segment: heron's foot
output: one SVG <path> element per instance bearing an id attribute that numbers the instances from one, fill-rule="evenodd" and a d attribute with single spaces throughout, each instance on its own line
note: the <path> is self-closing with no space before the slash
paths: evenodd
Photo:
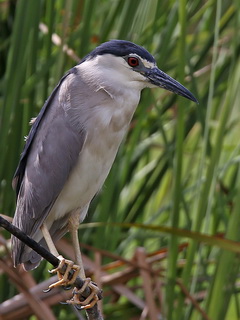
<path id="1" fill-rule="evenodd" d="M 77 289 L 76 286 L 73 291 L 73 297 L 69 300 L 66 301 L 67 304 L 78 305 L 82 306 L 79 308 L 82 309 L 88 309 L 93 307 L 98 301 L 99 300 L 98 295 L 99 289 L 96 284 L 91 281 L 91 278 L 88 278 L 84 279 L 84 284 L 81 289 Z M 88 286 L 91 292 L 90 295 L 86 298 L 82 296 L 82 294 Z"/>
<path id="2" fill-rule="evenodd" d="M 60 261 L 60 262 L 57 268 L 51 270 L 50 273 L 52 274 L 57 273 L 58 277 L 59 280 L 49 286 L 49 289 L 60 286 L 67 286 L 71 285 L 75 282 L 79 272 L 80 268 L 80 266 L 76 265 L 73 261 L 69 260 L 66 259 L 61 256 L 58 256 L 58 258 Z"/>

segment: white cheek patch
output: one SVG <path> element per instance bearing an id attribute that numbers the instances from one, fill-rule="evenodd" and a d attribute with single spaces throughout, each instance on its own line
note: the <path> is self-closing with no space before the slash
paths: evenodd
<path id="1" fill-rule="evenodd" d="M 152 68 L 156 67 L 156 64 L 148 61 L 146 59 L 142 59 L 142 61 L 145 67 L 148 68 L 152 69 Z"/>

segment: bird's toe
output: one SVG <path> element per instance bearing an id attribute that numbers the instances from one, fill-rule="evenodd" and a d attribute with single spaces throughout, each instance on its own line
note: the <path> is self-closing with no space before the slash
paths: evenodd
<path id="1" fill-rule="evenodd" d="M 66 259 L 61 256 L 60 256 L 57 258 L 61 261 L 60 262 L 57 268 L 50 270 L 51 275 L 52 274 L 57 273 L 58 277 L 59 280 L 49 286 L 49 289 L 51 289 L 55 287 L 62 286 L 67 287 L 71 285 L 75 282 L 79 272 L 80 268 L 77 264 L 76 266 L 73 261 L 69 260 Z"/>
<path id="2" fill-rule="evenodd" d="M 98 292 L 99 294 L 99 289 L 96 284 L 92 282 L 90 278 L 86 278 L 84 281 L 84 284 L 81 289 L 74 288 L 73 293 L 73 297 L 69 300 L 65 301 L 69 304 L 75 305 L 78 309 L 87 309 L 91 308 L 99 301 Z M 83 293 L 88 286 L 90 290 L 90 293 L 88 297 L 87 298 L 83 297 Z"/>

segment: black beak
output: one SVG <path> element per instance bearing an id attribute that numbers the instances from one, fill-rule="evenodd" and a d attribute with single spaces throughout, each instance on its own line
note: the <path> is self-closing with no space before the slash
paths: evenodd
<path id="1" fill-rule="evenodd" d="M 174 93 L 182 96 L 197 103 L 198 103 L 198 101 L 193 95 L 191 92 L 178 82 L 156 67 L 152 69 L 148 69 L 148 70 L 145 74 L 145 75 L 149 80 L 151 83 L 157 86 L 165 89 Z"/>

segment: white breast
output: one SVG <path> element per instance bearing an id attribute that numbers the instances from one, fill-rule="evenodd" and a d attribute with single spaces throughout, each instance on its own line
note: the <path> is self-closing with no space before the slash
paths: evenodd
<path id="1" fill-rule="evenodd" d="M 128 128 L 130 122 L 139 100 L 139 93 L 132 99 L 128 95 L 128 100 L 124 100 L 124 96 L 113 104 L 118 107 L 113 109 L 112 100 L 110 104 L 95 109 L 93 114 L 86 125 L 87 129 L 87 137 L 83 148 L 79 156 L 78 162 L 72 171 L 66 183 L 49 214 L 46 222 L 50 227 L 54 220 L 61 218 L 66 214 L 77 210 L 81 211 L 82 208 L 86 207 L 101 188 L 111 168 L 121 142 Z M 83 212 L 79 220 L 83 220 L 86 214 L 84 209 Z"/>

